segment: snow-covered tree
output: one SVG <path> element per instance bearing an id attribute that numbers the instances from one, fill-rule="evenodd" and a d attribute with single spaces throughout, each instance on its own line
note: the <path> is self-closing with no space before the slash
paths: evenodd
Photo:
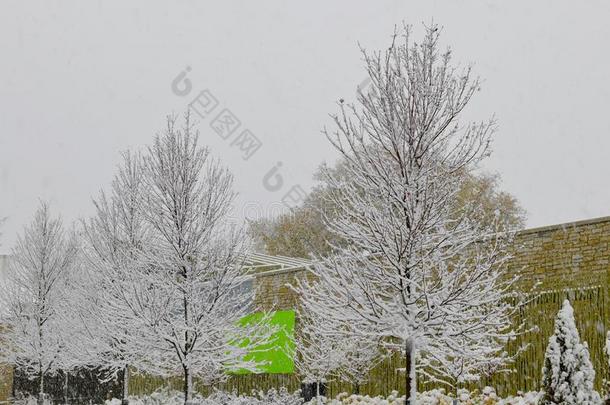
<path id="1" fill-rule="evenodd" d="M 140 256 L 149 244 L 150 228 L 142 213 L 142 196 L 143 180 L 140 156 L 128 153 L 123 153 L 123 160 L 113 181 L 110 194 L 102 192 L 95 202 L 96 215 L 84 224 L 84 234 L 87 242 L 85 250 L 86 265 L 80 281 L 79 295 L 78 299 L 81 303 L 77 319 L 80 324 L 75 329 L 80 331 L 78 350 L 80 355 L 87 364 L 105 370 L 108 378 L 120 375 L 123 381 L 122 394 L 123 405 L 128 403 L 129 365 L 137 366 L 139 362 L 148 360 L 140 341 L 140 331 L 132 325 L 135 314 L 132 308 L 134 298 L 133 289 L 139 287 L 138 272 L 133 270 L 141 264 Z"/>
<path id="2" fill-rule="evenodd" d="M 492 335 L 480 336 L 481 340 L 474 344 L 470 342 L 471 337 L 467 336 L 456 337 L 450 340 L 444 339 L 437 341 L 433 338 L 420 346 L 427 348 L 425 352 L 420 352 L 419 365 L 419 373 L 428 381 L 432 381 L 447 385 L 456 393 L 468 383 L 478 381 L 483 376 L 489 376 L 495 373 L 511 372 L 512 359 L 521 353 L 526 347 L 519 349 L 517 353 L 509 354 L 505 351 L 498 350 L 498 342 L 507 342 L 507 336 L 498 338 Z M 446 343 L 452 346 L 445 347 Z"/>
<path id="3" fill-rule="evenodd" d="M 156 138 L 143 157 L 144 179 L 144 215 L 152 233 L 152 244 L 140 257 L 142 265 L 135 268 L 139 288 L 132 289 L 135 295 L 131 309 L 135 317 L 135 327 L 142 331 L 141 344 L 153 357 L 148 364 L 140 365 L 146 371 L 168 375 L 183 374 L 185 403 L 191 401 L 193 389 L 193 376 L 208 384 L 226 378 L 226 370 L 237 369 L 258 370 L 256 363 L 246 359 L 247 352 L 271 338 L 272 330 L 259 327 L 268 319 L 246 324 L 239 321 L 249 312 L 253 291 L 239 290 L 244 281 L 243 266 L 245 248 L 243 232 L 228 225 L 227 216 L 235 196 L 232 190 L 232 175 L 211 158 L 208 149 L 198 146 L 198 135 L 187 112 L 182 129 L 177 128 L 175 118 L 170 117 L 165 131 Z"/>
<path id="4" fill-rule="evenodd" d="M 385 358 L 380 349 L 380 345 L 378 341 L 371 339 L 354 339 L 353 334 L 344 339 L 343 351 L 345 354 L 344 360 L 339 371 L 339 378 L 343 381 L 350 383 L 353 387 L 353 393 L 360 394 L 361 387 L 369 381 L 369 372 Z"/>
<path id="5" fill-rule="evenodd" d="M 315 185 L 300 205 L 287 212 L 276 216 L 257 219 L 249 222 L 249 231 L 259 250 L 264 251 L 268 254 L 307 258 L 331 255 L 333 245 L 341 244 L 342 240 L 336 234 L 329 231 L 325 224 L 324 216 L 333 214 L 335 209 L 327 195 L 332 187 L 326 183 L 326 176 L 320 175 L 319 171 L 329 170 L 324 166 L 314 175 Z M 513 230 L 523 228 L 525 224 L 525 211 L 515 197 L 500 189 L 501 176 L 482 172 L 467 174 L 467 180 L 462 184 L 455 204 L 471 204 L 473 200 L 477 200 L 483 208 L 474 219 L 482 223 L 497 222 L 501 228 Z M 347 175 L 343 170 L 343 158 L 331 168 L 335 176 Z"/>
<path id="6" fill-rule="evenodd" d="M 511 317 L 519 300 L 511 295 L 515 279 L 505 274 L 506 246 L 512 235 L 497 233 L 493 221 L 482 223 L 476 219 L 481 206 L 476 202 L 457 204 L 458 193 L 468 176 L 489 153 L 489 145 L 494 128 L 494 121 L 461 125 L 459 117 L 479 87 L 479 81 L 472 77 L 470 68 L 459 70 L 451 65 L 451 53 L 438 51 L 439 29 L 428 27 L 422 44 L 411 44 L 407 28 L 402 43 L 396 38 L 385 53 L 363 54 L 371 81 L 370 91 L 359 92 L 357 106 L 339 102 L 341 113 L 334 117 L 336 130 L 325 133 L 345 162 L 346 176 L 335 176 L 330 169 L 326 174 L 331 204 L 337 210 L 324 219 L 330 230 L 347 242 L 345 246 L 337 246 L 333 255 L 314 266 L 314 280 L 303 284 L 304 310 L 316 312 L 341 325 L 366 324 L 366 333 L 374 335 L 388 350 L 401 353 L 406 363 L 405 387 L 407 396 L 413 404 L 416 390 L 416 361 L 440 379 L 444 377 L 442 367 L 448 360 L 466 352 L 491 361 L 504 357 L 504 342 L 515 334 Z M 458 353 L 459 345 L 468 345 Z"/>
<path id="7" fill-rule="evenodd" d="M 60 310 L 69 294 L 68 281 L 75 262 L 77 251 L 75 239 L 64 231 L 61 219 L 52 217 L 48 205 L 42 202 L 35 214 L 32 222 L 18 238 L 15 246 L 12 250 L 6 281 L 1 295 L 5 312 L 3 322 L 3 341 L 0 352 L 3 361 L 14 365 L 31 378 L 37 378 L 39 383 L 39 401 L 43 401 L 45 388 L 45 376 L 60 370 L 66 358 L 64 353 L 66 334 L 70 332 L 65 330 Z"/>
<path id="8" fill-rule="evenodd" d="M 349 325 L 338 323 L 318 312 L 303 308 L 298 310 L 298 320 L 295 338 L 295 352 L 293 356 L 297 370 L 306 384 L 314 384 L 317 389 L 329 381 L 340 380 L 353 384 L 355 393 L 359 393 L 360 387 L 368 381 L 369 371 L 383 359 L 379 343 L 371 334 L 363 333 L 366 325 Z M 311 290 L 305 288 L 299 283 L 295 290 L 299 293 L 309 294 Z"/>
<path id="9" fill-rule="evenodd" d="M 299 311 L 297 329 L 295 339 L 295 351 L 292 356 L 294 358 L 295 366 L 304 383 L 314 385 L 317 391 L 315 396 L 320 397 L 320 387 L 328 382 L 335 380 L 341 380 L 353 384 L 357 393 L 361 385 L 368 381 L 368 372 L 382 359 L 378 342 L 364 339 L 354 339 L 354 334 L 347 331 L 335 328 L 329 320 L 319 317 L 316 313 Z"/>
<path id="10" fill-rule="evenodd" d="M 569 300 L 565 300 L 556 318 L 554 333 L 550 338 L 546 351 L 543 370 L 542 389 L 544 393 L 540 404 L 547 405 L 555 404 L 570 405 L 596 405 L 601 403 L 600 395 L 594 390 L 595 371 L 590 360 L 587 343 L 581 343 L 579 333 L 576 327 L 573 309 Z"/>
<path id="11" fill-rule="evenodd" d="M 295 338 L 294 353 L 290 354 L 294 360 L 295 368 L 302 379 L 302 383 L 315 389 L 315 397 L 318 402 L 320 401 L 320 395 L 324 395 L 321 387 L 339 376 L 339 370 L 344 361 L 343 357 L 345 353 L 343 343 L 340 338 L 334 335 L 329 335 L 320 330 L 319 326 L 315 321 L 307 317 L 299 316 L 297 332 Z"/>
<path id="12" fill-rule="evenodd" d="M 62 349 L 58 354 L 55 361 L 58 376 L 63 377 L 63 389 L 64 403 L 69 403 L 69 380 L 71 375 L 77 375 L 82 369 L 90 366 L 91 362 L 82 354 L 87 351 L 87 346 L 81 335 L 84 326 L 80 314 L 83 309 L 90 305 L 87 299 L 83 299 L 84 293 L 90 287 L 82 282 L 85 269 L 83 266 L 82 247 L 79 242 L 76 248 L 76 252 L 69 275 L 65 280 L 65 293 L 56 309 L 57 319 L 56 317 L 57 328 L 54 332 L 56 336 L 62 343 Z M 80 241 L 80 236 L 78 233 L 76 239 Z"/>

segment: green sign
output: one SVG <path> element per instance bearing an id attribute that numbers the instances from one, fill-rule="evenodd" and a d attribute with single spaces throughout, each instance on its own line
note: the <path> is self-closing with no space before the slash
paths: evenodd
<path id="1" fill-rule="evenodd" d="M 271 374 L 285 374 L 294 372 L 294 363 L 290 353 L 294 351 L 294 340 L 295 310 L 287 310 L 285 311 L 276 311 L 271 313 L 269 318 L 266 322 L 272 327 L 277 329 L 272 338 L 271 343 L 259 346 L 244 358 L 251 361 L 261 364 L 260 369 L 262 373 Z M 255 313 L 243 318 L 239 323 L 246 324 L 261 321 L 266 314 L 261 313 Z M 247 374 L 251 372 L 245 370 L 241 370 L 234 373 L 237 374 Z"/>

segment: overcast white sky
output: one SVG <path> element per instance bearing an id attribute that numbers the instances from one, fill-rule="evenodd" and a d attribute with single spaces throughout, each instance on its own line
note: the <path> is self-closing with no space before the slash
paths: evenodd
<path id="1" fill-rule="evenodd" d="M 394 26 L 404 21 L 415 25 L 415 34 L 421 33 L 421 23 L 433 19 L 444 27 L 444 42 L 452 46 L 456 62 L 475 63 L 475 70 L 486 82 L 467 113 L 470 118 L 484 119 L 495 113 L 500 123 L 493 154 L 486 167 L 503 175 L 503 188 L 515 194 L 529 213 L 529 227 L 610 215 L 610 188 L 606 179 L 610 168 L 607 157 L 610 144 L 610 82 L 608 78 L 610 55 L 610 1 L 534 1 L 256 1 L 228 1 L 132 2 L 4 1 L 0 19 L 0 217 L 7 216 L 0 252 L 7 250 L 41 198 L 50 201 L 53 209 L 69 221 L 92 213 L 90 198 L 110 181 L 121 150 L 145 145 L 162 126 L 167 113 L 180 112 L 199 91 L 207 88 L 263 142 L 262 148 L 248 161 L 242 161 L 239 151 L 212 131 L 207 120 L 201 120 L 201 139 L 233 170 L 240 195 L 237 212 L 249 201 L 248 215 L 254 215 L 254 201 L 262 209 L 278 201 L 295 184 L 311 187 L 311 174 L 322 160 L 333 160 L 334 155 L 320 131 L 339 98 L 353 99 L 356 87 L 365 77 L 357 42 L 371 50 L 387 46 Z M 171 93 L 171 81 L 188 65 L 193 91 L 184 98 Z M 280 172 L 285 185 L 276 193 L 265 190 L 261 178 L 279 161 L 284 162 Z"/>

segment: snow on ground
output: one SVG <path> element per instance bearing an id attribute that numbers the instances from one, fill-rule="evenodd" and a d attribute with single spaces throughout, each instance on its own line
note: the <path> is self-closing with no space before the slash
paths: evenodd
<path id="1" fill-rule="evenodd" d="M 254 393 L 250 396 L 239 396 L 222 392 L 218 392 L 207 398 L 198 397 L 194 398 L 194 403 L 198 405 L 301 405 L 302 401 L 297 393 L 292 394 L 283 389 L 278 391 L 272 390 L 267 393 L 260 392 Z M 542 395 L 537 392 L 532 392 L 502 399 L 497 396 L 493 388 L 487 387 L 481 392 L 469 392 L 461 389 L 458 393 L 458 405 L 536 405 Z M 404 396 L 400 397 L 394 392 L 387 397 L 374 397 L 358 395 L 349 395 L 345 393 L 339 394 L 335 399 L 320 398 L 319 403 L 315 400 L 303 405 L 404 405 Z M 130 405 L 183 405 L 183 395 L 178 392 L 158 391 L 146 397 L 130 397 Z M 453 405 L 453 397 L 446 394 L 444 390 L 433 390 L 418 394 L 418 405 Z M 120 405 L 120 400 L 114 399 L 110 401 L 106 401 L 106 405 Z"/>
<path id="2" fill-rule="evenodd" d="M 302 402 L 297 393 L 291 394 L 284 389 L 276 390 L 272 390 L 266 392 L 253 392 L 251 396 L 239 396 L 219 391 L 206 398 L 199 396 L 193 397 L 193 403 L 197 405 L 300 405 Z M 171 392 L 164 390 L 153 393 L 149 396 L 143 397 L 130 397 L 129 400 L 130 405 L 184 405 L 184 397 L 182 393 L 175 391 Z M 120 405 L 121 401 L 116 398 L 110 401 L 106 401 L 106 405 Z"/>

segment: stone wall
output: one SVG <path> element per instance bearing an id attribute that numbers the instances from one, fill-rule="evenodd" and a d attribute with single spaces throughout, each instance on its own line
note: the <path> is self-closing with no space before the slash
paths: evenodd
<path id="1" fill-rule="evenodd" d="M 610 217 L 589 220 L 531 229 L 520 232 L 517 236 L 513 250 L 513 258 L 509 263 L 509 269 L 523 275 L 525 285 L 530 285 L 534 282 L 539 282 L 542 290 L 588 287 L 606 284 L 608 280 L 610 255 Z"/>
<path id="2" fill-rule="evenodd" d="M 514 274 L 520 274 L 525 288 L 537 283 L 539 291 L 549 290 L 588 287 L 604 285 L 608 282 L 610 271 L 610 217 L 601 218 L 525 230 L 518 233 L 510 250 L 513 257 L 508 264 L 509 271 Z M 257 274 L 255 283 L 257 303 L 264 308 L 292 309 L 297 301 L 292 290 L 286 285 L 294 283 L 295 278 L 302 277 L 306 272 L 302 269 L 285 271 L 279 270 Z"/>
<path id="3" fill-rule="evenodd" d="M 303 277 L 305 273 L 304 269 L 292 269 L 290 270 L 278 270 L 262 273 L 255 275 L 255 280 L 254 284 L 255 292 L 255 307 L 265 310 L 271 309 L 276 310 L 294 309 L 296 307 L 298 300 L 292 289 L 288 286 L 294 286 L 297 277 Z"/>

